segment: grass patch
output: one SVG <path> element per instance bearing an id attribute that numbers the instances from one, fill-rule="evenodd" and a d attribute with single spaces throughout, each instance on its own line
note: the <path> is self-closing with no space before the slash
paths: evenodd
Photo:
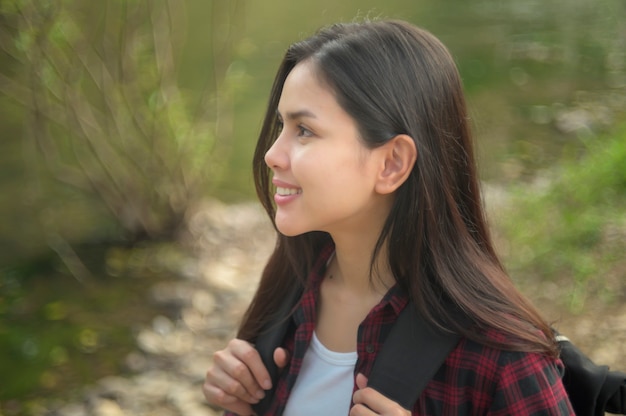
<path id="1" fill-rule="evenodd" d="M 497 215 L 496 227 L 498 241 L 502 241 L 504 261 L 512 275 L 523 286 L 540 282 L 553 282 L 559 285 L 562 294 L 573 312 L 581 311 L 587 300 L 593 296 L 604 302 L 615 301 L 626 297 L 626 156 L 626 125 L 622 127 L 609 136 L 596 138 L 589 142 L 584 156 L 562 162 L 558 167 L 544 174 L 532 185 L 515 186 L 510 192 L 505 206 Z"/>

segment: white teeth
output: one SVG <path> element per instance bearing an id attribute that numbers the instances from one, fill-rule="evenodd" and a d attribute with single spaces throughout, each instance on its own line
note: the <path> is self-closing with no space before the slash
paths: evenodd
<path id="1" fill-rule="evenodd" d="M 298 194 L 302 192 L 301 189 L 279 187 L 278 187 L 277 186 L 276 191 L 277 195 L 285 196 Z"/>

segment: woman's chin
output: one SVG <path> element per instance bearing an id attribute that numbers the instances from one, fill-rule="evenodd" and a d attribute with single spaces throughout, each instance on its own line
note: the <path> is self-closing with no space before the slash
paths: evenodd
<path id="1" fill-rule="evenodd" d="M 276 223 L 276 227 L 278 231 L 279 232 L 283 235 L 289 237 L 293 237 L 298 235 L 303 234 L 303 232 L 299 227 L 295 227 L 291 224 L 286 224 L 281 222 L 277 220 Z"/>
<path id="2" fill-rule="evenodd" d="M 290 222 L 281 221 L 277 217 L 275 221 L 277 231 L 283 235 L 289 237 L 293 237 L 304 234 L 313 230 L 309 229 L 298 224 L 294 224 Z"/>

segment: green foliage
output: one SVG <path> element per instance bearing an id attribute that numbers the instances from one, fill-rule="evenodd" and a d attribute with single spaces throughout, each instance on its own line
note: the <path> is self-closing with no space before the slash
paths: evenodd
<path id="1" fill-rule="evenodd" d="M 184 45 L 187 19 L 184 8 L 166 1 L 117 1 L 89 2 L 87 6 L 74 1 L 62 0 L 53 1 L 22 0 L 0 5 L 3 17 L 9 24 L 0 31 L 0 46 L 14 61 L 17 71 L 0 73 L 0 91 L 23 105 L 28 115 L 29 134 L 25 141 L 30 152 L 31 172 L 44 185 L 39 204 L 44 205 L 60 197 L 50 179 L 76 189 L 89 199 L 98 201 L 132 238 L 171 237 L 180 225 L 189 206 L 206 194 L 219 179 L 226 159 L 232 114 L 231 85 L 227 71 L 236 42 L 233 38 L 234 30 L 226 36 L 208 32 L 208 40 L 215 42 L 215 49 L 207 49 L 207 61 L 214 65 L 205 72 L 214 82 L 207 82 L 205 91 L 190 91 L 182 87 L 179 75 L 179 56 Z M 217 17 L 229 23 L 231 10 L 225 7 Z"/>
<path id="2" fill-rule="evenodd" d="M 154 316 L 166 311 L 147 302 L 145 291 L 148 285 L 160 280 L 173 263 L 184 260 L 182 252 L 174 245 L 150 243 L 131 249 L 110 249 L 105 246 L 95 246 L 83 249 L 79 254 L 91 264 L 91 273 L 80 280 L 56 257 L 50 254 L 9 267 L 0 268 L 0 374 L 11 374 L 10 383 L 0 383 L 0 404 L 14 399 L 24 404 L 34 403 L 52 392 L 62 391 L 67 397 L 103 375 L 123 373 L 126 369 L 123 358 L 134 349 L 133 329 L 138 322 L 146 322 Z"/>
<path id="3" fill-rule="evenodd" d="M 502 215 L 500 227 L 512 250 L 506 256 L 508 265 L 513 275 L 521 276 L 525 279 L 549 279 L 560 282 L 571 282 L 570 307 L 574 310 L 582 309 L 586 296 L 600 294 L 609 299 L 623 289 L 623 280 L 626 273 L 626 187 L 626 128 L 622 128 L 609 137 L 597 138 L 587 144 L 585 156 L 566 162 L 542 179 L 546 182 L 540 185 L 517 187 L 513 192 L 506 215 Z"/>

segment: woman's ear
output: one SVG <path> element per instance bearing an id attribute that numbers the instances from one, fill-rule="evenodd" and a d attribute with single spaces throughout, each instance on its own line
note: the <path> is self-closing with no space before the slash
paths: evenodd
<path id="1" fill-rule="evenodd" d="M 376 184 L 376 191 L 380 194 L 389 194 L 393 192 L 403 184 L 411 173 L 417 158 L 417 150 L 414 140 L 409 136 L 405 134 L 399 134 L 377 149 L 382 152 L 382 167 L 379 173 Z"/>

